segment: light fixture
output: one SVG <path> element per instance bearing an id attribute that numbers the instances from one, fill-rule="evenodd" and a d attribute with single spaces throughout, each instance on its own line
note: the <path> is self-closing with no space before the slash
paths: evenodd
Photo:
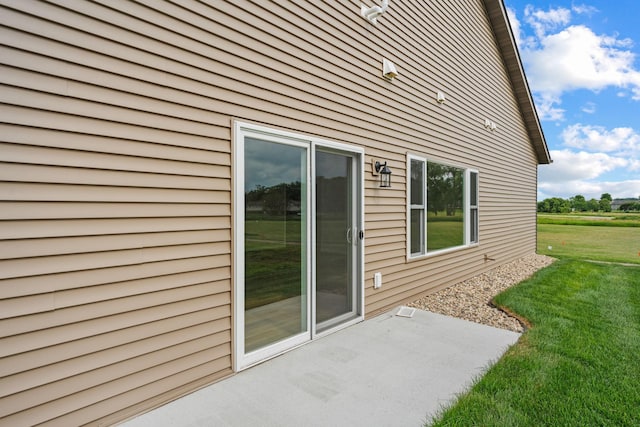
<path id="1" fill-rule="evenodd" d="M 441 104 L 445 102 L 446 98 L 444 93 L 439 91 L 438 91 L 436 95 L 437 102 Z"/>
<path id="2" fill-rule="evenodd" d="M 394 63 L 384 58 L 383 59 L 383 76 L 388 79 L 391 80 L 396 77 L 397 77 L 398 73 Z"/>
<path id="3" fill-rule="evenodd" d="M 388 168 L 386 160 L 383 164 L 376 160 L 374 165 L 375 171 L 380 177 L 380 188 L 387 188 L 391 187 L 391 177 L 392 171 Z"/>

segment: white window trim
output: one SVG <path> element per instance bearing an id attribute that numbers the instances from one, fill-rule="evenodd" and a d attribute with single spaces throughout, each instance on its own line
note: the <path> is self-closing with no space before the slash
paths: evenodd
<path id="1" fill-rule="evenodd" d="M 477 169 L 468 167 L 434 158 L 429 158 L 422 155 L 407 153 L 406 184 L 407 188 L 406 193 L 407 208 L 406 219 L 406 256 L 409 261 L 421 259 L 474 247 L 480 245 L 479 230 L 479 185 L 480 175 Z M 426 220 L 428 213 L 426 208 L 428 193 L 426 179 L 423 186 L 424 224 L 422 227 L 421 237 L 422 251 L 419 253 L 411 253 L 411 211 L 416 208 L 411 204 L 411 160 L 418 160 L 423 162 L 425 174 L 427 173 L 427 162 L 430 161 L 464 170 L 464 192 L 463 196 L 464 226 L 464 244 L 429 252 L 427 248 L 428 237 L 427 233 Z M 478 213 L 478 225 L 477 223 L 478 235 L 476 241 L 472 241 L 471 205 L 470 204 L 471 187 L 470 173 L 475 173 L 477 178 L 476 183 L 476 203 L 475 208 Z"/>
<path id="2" fill-rule="evenodd" d="M 477 246 L 479 243 L 479 183 L 480 175 L 477 169 L 465 169 L 465 199 L 465 216 L 466 220 L 465 235 L 465 242 L 466 246 Z M 474 208 L 477 214 L 476 225 L 476 232 L 475 241 L 471 239 L 474 237 L 471 212 Z M 471 188 L 471 174 L 476 174 L 476 189 Z M 476 205 L 471 205 L 471 191 L 476 191 Z"/>
<path id="3" fill-rule="evenodd" d="M 426 174 L 426 159 L 423 157 L 411 154 L 407 154 L 407 161 L 407 204 L 407 258 L 418 258 L 426 255 L 426 229 L 427 205 Z M 423 162 L 423 175 L 422 198 L 422 205 L 413 205 L 411 202 L 411 164 L 412 160 L 415 160 Z M 412 253 L 411 242 L 411 215 L 413 209 L 421 209 L 423 213 L 423 220 L 421 225 L 420 242 L 422 250 L 420 252 Z"/>

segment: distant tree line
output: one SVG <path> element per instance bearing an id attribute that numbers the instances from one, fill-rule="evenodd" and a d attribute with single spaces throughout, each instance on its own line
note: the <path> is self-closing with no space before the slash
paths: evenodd
<path id="1" fill-rule="evenodd" d="M 619 211 L 630 212 L 640 212 L 640 201 L 636 202 L 626 202 L 620 205 L 619 210 L 618 208 Z"/>
<path id="2" fill-rule="evenodd" d="M 427 199 L 428 210 L 437 216 L 439 212 L 446 212 L 446 216 L 455 216 L 456 212 L 462 208 L 464 181 L 464 170 L 456 167 L 448 166 L 433 162 L 428 162 L 427 169 L 427 191 L 429 195 Z"/>
<path id="3" fill-rule="evenodd" d="M 581 212 L 611 212 L 612 209 L 611 204 L 613 200 L 611 195 L 608 192 L 601 195 L 599 200 L 593 198 L 588 200 L 582 195 L 577 195 L 568 199 L 564 199 L 557 197 L 549 198 L 537 203 L 537 211 L 545 213 L 558 213 Z"/>
<path id="4" fill-rule="evenodd" d="M 261 212 L 271 215 L 279 215 L 294 214 L 300 211 L 301 189 L 301 183 L 299 181 L 290 183 L 281 183 L 268 187 L 261 185 L 256 185 L 255 189 L 249 191 L 245 193 L 245 199 L 248 206 L 257 206 Z"/>

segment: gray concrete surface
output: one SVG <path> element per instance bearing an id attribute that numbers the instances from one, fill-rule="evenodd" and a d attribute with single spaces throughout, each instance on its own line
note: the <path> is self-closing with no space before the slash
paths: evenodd
<path id="1" fill-rule="evenodd" d="M 480 375 L 519 339 L 519 334 L 420 310 L 411 318 L 395 316 L 395 310 L 322 338 L 179 399 L 124 423 L 125 427 L 192 426 L 324 426 L 390 426 L 399 427 L 424 425 L 439 408 L 455 400 L 456 395 L 466 390 L 474 378 Z"/>

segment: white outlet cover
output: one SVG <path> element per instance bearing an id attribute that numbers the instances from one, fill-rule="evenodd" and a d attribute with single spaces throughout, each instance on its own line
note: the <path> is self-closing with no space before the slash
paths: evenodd
<path id="1" fill-rule="evenodd" d="M 374 289 L 377 289 L 381 287 L 382 285 L 382 274 L 379 272 L 374 274 Z"/>

